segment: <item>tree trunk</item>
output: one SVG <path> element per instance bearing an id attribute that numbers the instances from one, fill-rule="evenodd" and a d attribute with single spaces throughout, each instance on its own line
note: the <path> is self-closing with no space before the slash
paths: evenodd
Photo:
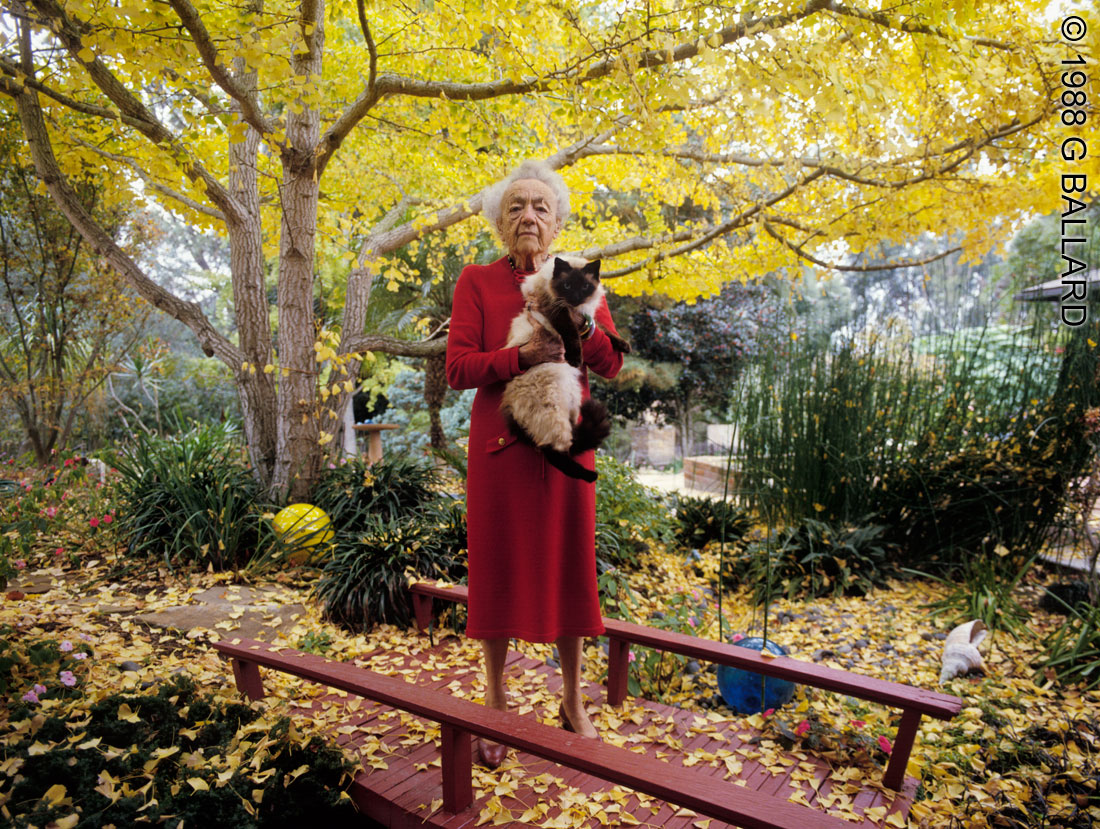
<path id="1" fill-rule="evenodd" d="M 233 366 L 241 407 L 246 442 L 254 473 L 261 483 L 266 485 L 273 481 L 277 454 L 276 400 L 275 374 L 267 374 L 263 369 L 272 362 L 272 348 L 270 314 L 264 278 L 265 269 L 258 174 L 259 133 L 247 125 L 244 140 L 229 145 L 229 191 L 240 205 L 241 219 L 227 218 L 235 321 L 240 338 L 239 344 L 244 356 L 243 365 Z M 255 93 L 256 75 L 244 71 L 244 62 L 237 60 L 237 82 L 251 93 Z"/>
<path id="2" fill-rule="evenodd" d="M 441 354 L 430 358 L 426 361 L 424 394 L 424 398 L 428 408 L 430 419 L 430 445 L 435 449 L 446 449 L 446 440 L 442 426 L 440 414 L 447 388 L 445 369 L 446 354 Z"/>
<path id="3" fill-rule="evenodd" d="M 320 137 L 320 113 L 301 99 L 289 108 L 287 123 L 288 146 L 282 151 L 283 179 L 281 196 L 282 212 L 278 290 L 280 363 L 283 371 L 278 398 L 278 423 L 275 473 L 270 484 L 271 495 L 280 500 L 283 492 L 293 501 L 307 499 L 320 467 L 322 448 L 319 443 L 321 413 L 315 405 L 317 390 L 317 364 L 313 347 L 315 340 L 313 302 L 315 242 L 319 191 L 315 151 Z M 303 20 L 313 23 L 313 30 L 304 37 L 307 51 L 297 51 L 291 60 L 295 77 L 320 76 L 324 35 L 324 3 L 303 4 Z"/>

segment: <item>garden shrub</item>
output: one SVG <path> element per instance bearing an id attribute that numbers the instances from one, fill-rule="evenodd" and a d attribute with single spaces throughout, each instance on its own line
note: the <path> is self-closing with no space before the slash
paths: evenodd
<path id="1" fill-rule="evenodd" d="M 313 503 L 328 514 L 334 526 L 339 530 L 353 533 L 364 531 L 373 516 L 391 520 L 414 514 L 425 504 L 439 497 L 439 478 L 432 466 L 424 461 L 398 456 L 370 465 L 364 458 L 354 458 L 323 472 L 313 492 Z"/>
<path id="2" fill-rule="evenodd" d="M 121 516 L 121 530 L 132 553 L 163 558 L 169 565 L 191 565 L 218 570 L 235 569 L 248 562 L 260 546 L 262 503 L 260 484 L 245 464 L 236 431 L 230 424 L 202 424 L 169 439 L 137 433 L 133 446 L 116 461 L 121 477 L 119 493 L 126 509 Z"/>
<path id="3" fill-rule="evenodd" d="M 331 557 L 325 564 L 314 594 L 322 603 L 325 617 L 353 631 L 368 630 L 379 622 L 407 626 L 412 620 L 411 600 L 407 585 L 410 579 L 430 578 L 456 582 L 465 577 L 466 567 L 464 540 L 464 524 L 460 531 L 459 505 L 448 505 L 425 510 L 421 515 L 399 517 L 367 516 L 358 533 L 338 529 Z"/>
<path id="4" fill-rule="evenodd" d="M 752 519 L 746 511 L 725 500 L 681 495 L 676 496 L 674 504 L 676 540 L 683 546 L 690 549 L 703 549 L 709 542 L 725 540 L 730 543 L 738 542 L 752 527 Z"/>
<path id="5" fill-rule="evenodd" d="M 888 579 L 896 574 L 893 562 L 897 552 L 884 539 L 884 527 L 869 524 L 861 525 L 837 524 L 808 519 L 799 524 L 781 531 L 774 543 L 763 542 L 752 546 L 745 552 L 748 563 L 746 577 L 753 585 L 753 600 L 761 605 L 777 594 L 791 599 L 865 595 L 876 587 L 888 585 Z"/>
<path id="6" fill-rule="evenodd" d="M 599 476 L 596 487 L 597 557 L 607 565 L 635 568 L 639 565 L 639 556 L 647 550 L 649 542 L 670 543 L 675 539 L 672 519 L 660 493 L 638 482 L 630 466 L 602 453 L 596 453 L 596 470 Z"/>
<path id="7" fill-rule="evenodd" d="M 599 575 L 598 582 L 602 613 L 606 616 L 630 622 L 641 622 L 653 628 L 687 634 L 696 635 L 707 612 L 707 602 L 704 593 L 694 588 L 691 593 L 677 592 L 662 598 L 661 610 L 644 619 L 636 617 L 642 601 L 630 583 L 629 575 L 616 568 L 609 568 Z M 633 695 L 663 701 L 666 694 L 677 690 L 689 657 L 666 651 L 635 645 L 630 648 L 633 656 L 629 663 L 628 690 Z"/>
<path id="8" fill-rule="evenodd" d="M 366 630 L 379 623 L 408 625 L 412 616 L 407 584 L 410 578 L 434 578 L 455 582 L 466 578 L 466 529 L 464 504 L 439 493 L 440 479 L 433 467 L 424 461 L 398 457 L 369 466 L 358 458 L 326 471 L 315 491 L 314 502 L 331 516 L 335 535 L 314 594 L 322 601 L 326 617 L 352 630 Z"/>
<path id="9" fill-rule="evenodd" d="M 351 826 L 360 820 L 344 791 L 355 768 L 338 749 L 318 738 L 301 736 L 287 718 L 266 722 L 255 707 L 199 695 L 191 678 L 177 676 L 144 694 L 117 693 L 85 707 L 43 707 L 30 702 L 16 704 L 0 738 L 9 762 L 0 767 L 7 795 L 5 807 L 14 826 L 44 826 L 54 821 L 81 827 L 131 826 L 140 823 L 161 824 L 172 829 L 188 826 L 289 827 L 318 823 L 328 826 Z"/>

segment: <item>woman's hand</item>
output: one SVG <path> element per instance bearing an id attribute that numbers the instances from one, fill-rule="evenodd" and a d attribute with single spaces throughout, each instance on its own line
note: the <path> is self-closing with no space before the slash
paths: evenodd
<path id="1" fill-rule="evenodd" d="M 530 340 L 519 348 L 519 360 L 520 368 L 525 370 L 544 362 L 563 362 L 565 357 L 564 346 L 560 337 L 555 333 L 549 331 L 540 325 L 536 325 L 534 332 Z"/>

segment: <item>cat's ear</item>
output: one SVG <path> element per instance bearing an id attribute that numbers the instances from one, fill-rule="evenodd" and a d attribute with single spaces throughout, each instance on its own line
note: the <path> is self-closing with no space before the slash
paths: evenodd
<path id="1" fill-rule="evenodd" d="M 601 260 L 594 260 L 587 263 L 584 267 L 584 271 L 588 273 L 594 280 L 599 281 L 599 275 L 601 263 Z"/>
<path id="2" fill-rule="evenodd" d="M 557 276 L 566 271 L 570 270 L 572 267 L 568 261 L 560 257 L 555 257 L 554 264 L 553 275 Z"/>

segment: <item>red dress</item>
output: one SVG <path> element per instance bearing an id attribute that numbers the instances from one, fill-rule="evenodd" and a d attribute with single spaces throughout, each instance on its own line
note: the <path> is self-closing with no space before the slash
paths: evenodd
<path id="1" fill-rule="evenodd" d="M 595 547 L 595 485 L 571 478 L 545 462 L 542 452 L 514 437 L 499 410 L 505 382 L 521 373 L 517 347 L 503 349 L 513 317 L 524 308 L 519 282 L 505 257 L 487 266 L 467 265 L 456 284 L 445 366 L 449 383 L 454 389 L 478 388 L 472 408 L 468 455 L 467 518 L 469 563 L 467 636 L 474 639 L 517 638 L 533 642 L 551 642 L 561 636 L 594 636 L 603 632 L 596 580 Z M 602 376 L 612 378 L 622 366 L 622 357 L 598 327 L 583 348 L 584 364 Z M 596 317 L 605 328 L 615 331 L 606 303 L 602 303 Z M 594 451 L 576 456 L 588 469 L 594 466 Z M 583 397 L 588 398 L 587 372 L 582 371 Z"/>

